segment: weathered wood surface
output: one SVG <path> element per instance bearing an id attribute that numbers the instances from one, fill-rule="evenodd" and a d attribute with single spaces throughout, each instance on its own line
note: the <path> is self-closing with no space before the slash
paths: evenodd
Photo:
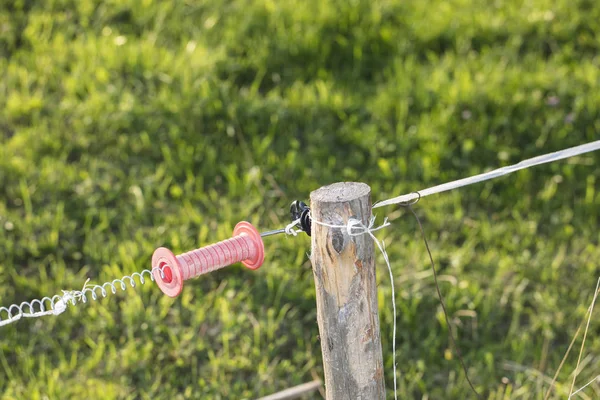
<path id="1" fill-rule="evenodd" d="M 350 236 L 345 228 L 331 228 L 312 222 L 312 260 L 316 289 L 318 322 L 322 349 L 327 400 L 368 399 L 385 399 L 385 391 L 378 311 L 373 239 L 368 235 Z M 362 183 L 336 183 L 311 192 L 311 215 L 314 220 L 334 225 L 346 225 L 351 216 L 358 219 L 367 227 L 371 213 L 370 187 Z"/>

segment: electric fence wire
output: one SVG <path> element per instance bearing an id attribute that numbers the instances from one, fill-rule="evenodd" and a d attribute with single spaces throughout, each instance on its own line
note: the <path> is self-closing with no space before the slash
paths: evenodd
<path id="1" fill-rule="evenodd" d="M 589 143 L 543 155 L 524 160 L 516 164 L 500 168 L 484 173 L 461 179 L 449 182 L 432 187 L 396 197 L 379 202 L 373 205 L 373 209 L 390 205 L 405 203 L 416 199 L 462 187 L 497 178 L 517 171 L 535 166 L 560 160 L 595 151 L 600 150 L 600 139 Z"/>
<path id="2" fill-rule="evenodd" d="M 91 296 L 93 300 L 97 300 L 98 296 L 106 297 L 108 288 L 115 294 L 118 286 L 124 291 L 127 286 L 125 282 L 129 283 L 131 287 L 136 287 L 134 277 L 138 277 L 141 284 L 145 283 L 144 274 L 149 274 L 151 281 L 155 281 L 152 275 L 153 270 L 146 269 L 118 279 L 89 287 L 85 286 L 81 291 L 63 291 L 63 294 L 11 305 L 7 307 L 0 307 L 0 327 L 17 321 L 22 318 L 33 318 L 48 315 L 58 315 L 65 311 L 68 304 L 75 305 L 79 302 L 87 303 L 87 295 Z M 516 164 L 473 176 L 446 183 L 379 202 L 373 205 L 373 209 L 390 205 L 405 205 L 429 195 L 439 193 L 457 188 L 500 177 L 516 171 L 542 164 L 560 160 L 594 151 L 600 150 L 600 139 L 589 143 L 524 160 Z M 300 231 L 292 229 L 301 221 L 297 220 L 287 226 L 284 230 L 287 235 L 295 235 Z M 163 272 L 159 271 L 162 277 Z"/>

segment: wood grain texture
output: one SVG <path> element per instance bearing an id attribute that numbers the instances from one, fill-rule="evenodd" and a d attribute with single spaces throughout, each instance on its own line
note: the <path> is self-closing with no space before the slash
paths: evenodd
<path id="1" fill-rule="evenodd" d="M 327 400 L 356 399 L 385 399 L 385 391 L 379 323 L 373 239 L 368 235 L 349 236 L 346 229 L 326 227 L 312 222 L 312 262 L 316 288 L 318 321 L 323 359 Z M 351 216 L 368 225 L 371 212 L 370 187 L 366 184 L 344 182 L 323 187 L 311 193 L 311 215 L 314 220 L 334 225 L 346 225 Z"/>

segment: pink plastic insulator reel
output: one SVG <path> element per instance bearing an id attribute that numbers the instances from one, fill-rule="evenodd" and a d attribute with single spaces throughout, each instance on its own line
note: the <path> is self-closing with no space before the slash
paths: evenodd
<path id="1" fill-rule="evenodd" d="M 155 250 L 152 259 L 152 269 L 154 278 L 161 290 L 170 297 L 176 297 L 181 293 L 184 281 L 238 262 L 253 270 L 258 268 L 264 263 L 264 244 L 260 235 L 256 228 L 245 220 L 237 224 L 234 230 L 232 238 L 204 247 L 176 256 L 167 248 L 161 247 Z"/>

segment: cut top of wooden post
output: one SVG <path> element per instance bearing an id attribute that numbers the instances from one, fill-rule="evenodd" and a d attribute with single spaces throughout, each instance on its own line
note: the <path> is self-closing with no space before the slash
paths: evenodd
<path id="1" fill-rule="evenodd" d="M 323 358 L 326 394 L 328 400 L 349 399 L 385 399 L 385 392 L 378 312 L 373 239 L 367 234 L 350 236 L 346 228 L 349 219 L 354 218 L 367 225 L 371 216 L 370 187 L 363 183 L 349 182 L 325 186 L 311 193 L 312 241 L 312 262 L 316 288 L 317 312 Z M 341 227 L 327 226 L 319 223 Z"/>
<path id="2" fill-rule="evenodd" d="M 319 188 L 311 193 L 310 197 L 312 203 L 345 203 L 362 198 L 370 201 L 370 188 L 367 184 L 354 182 L 345 182 L 341 183 L 337 183 Z"/>

